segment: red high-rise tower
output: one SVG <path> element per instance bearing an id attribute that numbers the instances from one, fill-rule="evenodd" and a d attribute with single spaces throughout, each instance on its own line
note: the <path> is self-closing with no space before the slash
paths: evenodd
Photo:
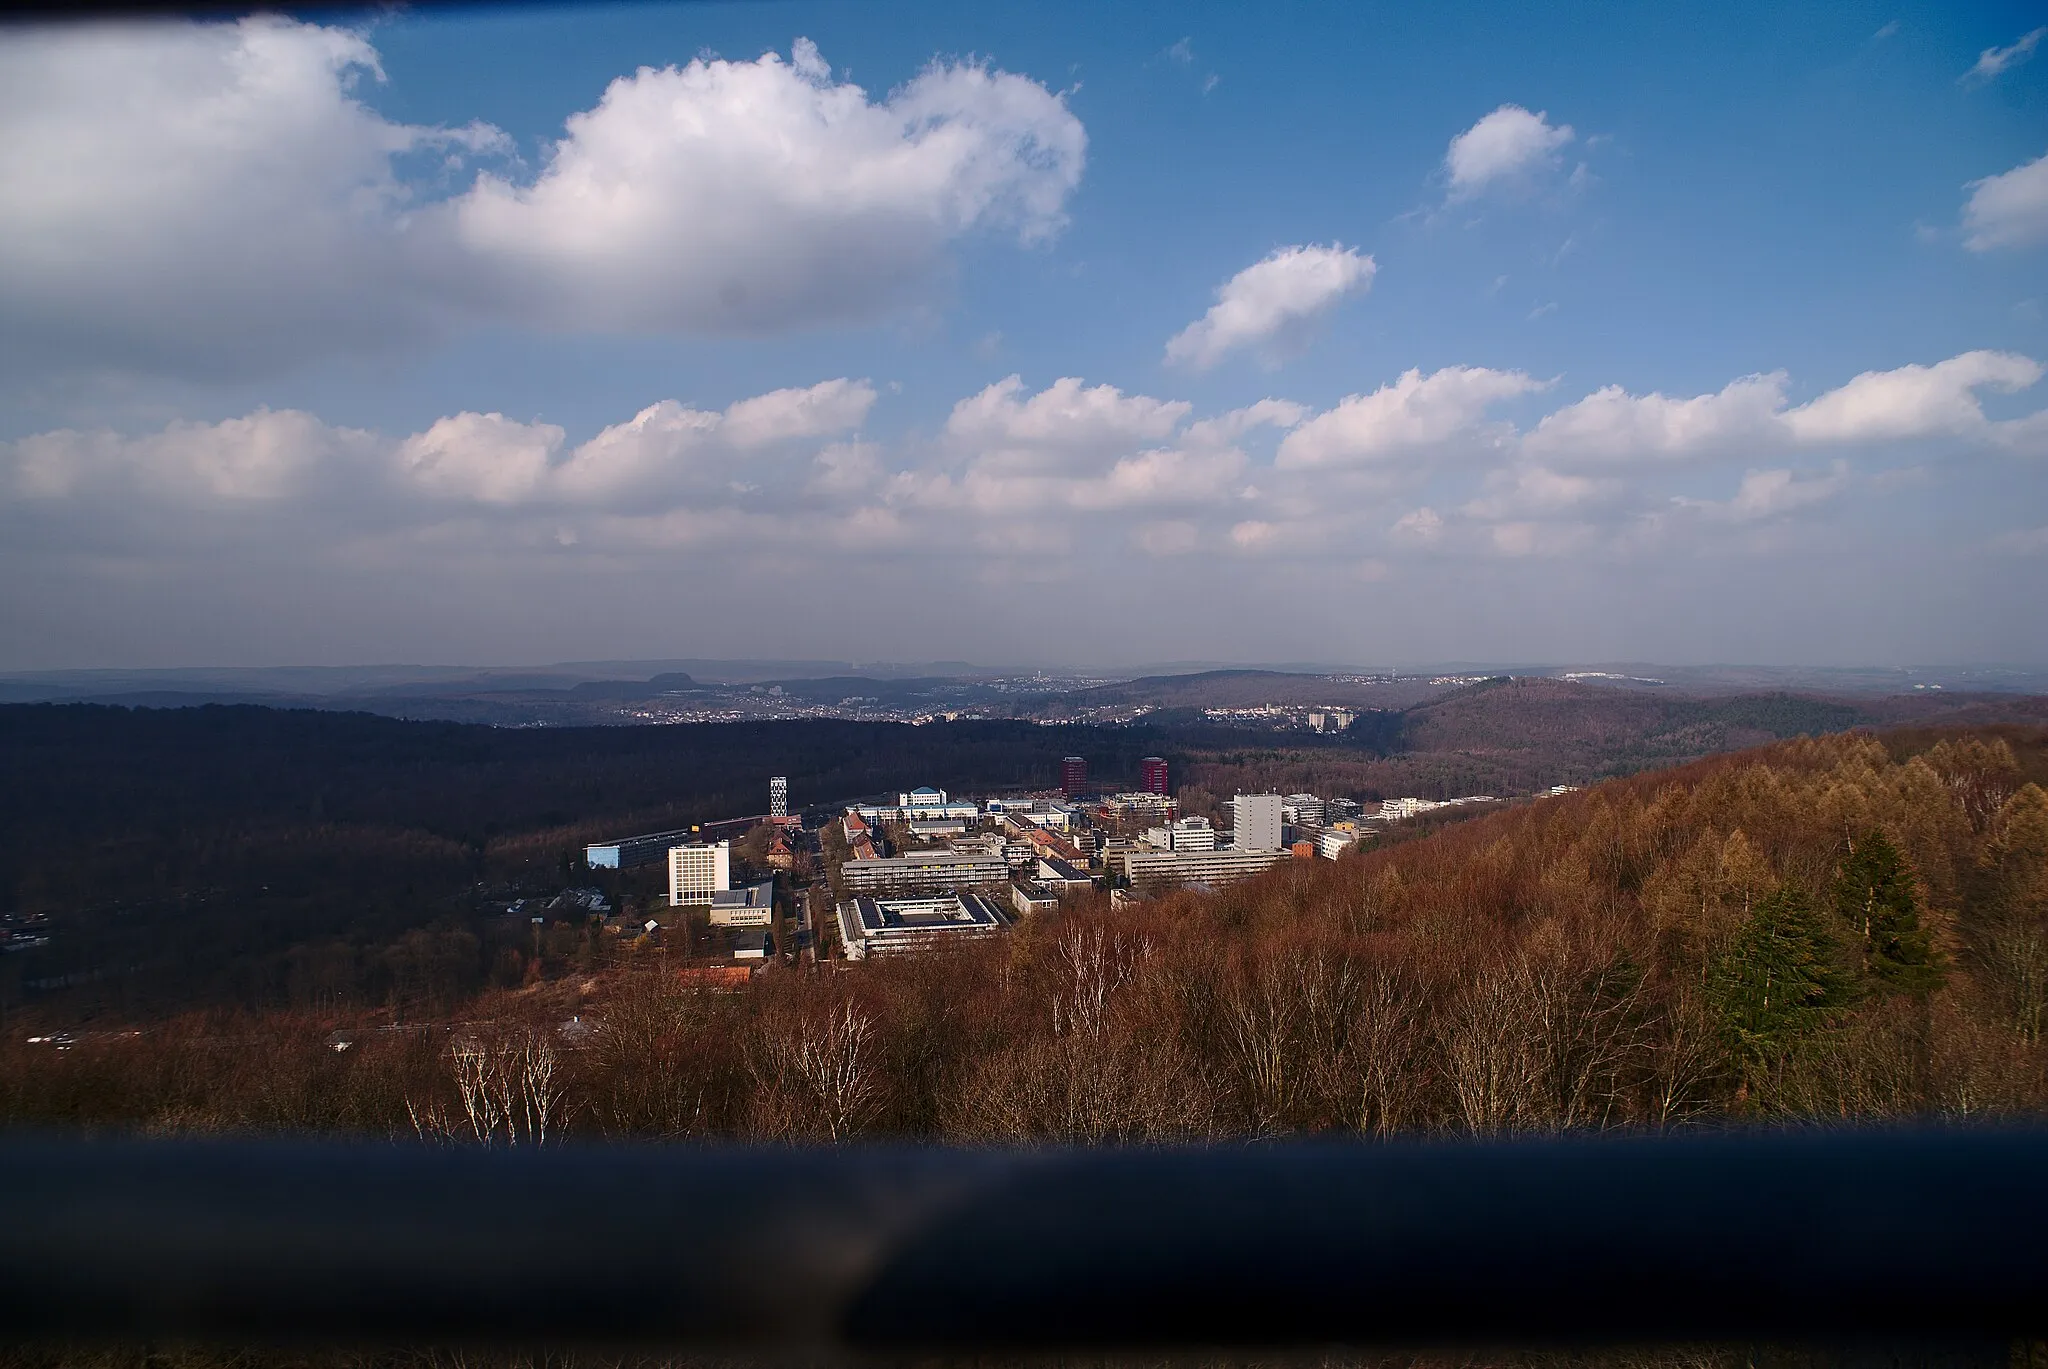
<path id="1" fill-rule="evenodd" d="M 1168 766 L 1164 758 L 1152 756 L 1141 759 L 1141 791 L 1162 796 L 1169 794 Z"/>
<path id="2" fill-rule="evenodd" d="M 1072 798 L 1084 790 L 1087 784 L 1087 764 L 1085 758 L 1078 756 L 1066 756 L 1061 763 L 1061 790 L 1068 798 Z"/>

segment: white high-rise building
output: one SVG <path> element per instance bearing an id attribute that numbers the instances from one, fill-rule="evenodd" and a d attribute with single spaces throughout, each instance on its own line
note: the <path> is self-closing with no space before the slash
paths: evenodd
<path id="1" fill-rule="evenodd" d="M 1279 794 L 1236 794 L 1232 800 L 1233 826 L 1233 849 L 1241 851 L 1269 851 L 1282 849 L 1282 799 Z"/>
<path id="2" fill-rule="evenodd" d="M 776 775 L 769 780 L 769 817 L 774 818 L 784 818 L 788 816 L 788 785 L 786 777 Z"/>
<path id="3" fill-rule="evenodd" d="M 670 906 L 709 906 L 714 892 L 730 890 L 730 840 L 724 840 L 713 845 L 700 842 L 672 847 L 669 852 Z"/>

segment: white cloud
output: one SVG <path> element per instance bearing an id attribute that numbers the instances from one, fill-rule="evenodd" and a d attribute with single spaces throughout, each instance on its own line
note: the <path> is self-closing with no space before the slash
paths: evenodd
<path id="1" fill-rule="evenodd" d="M 1991 81 L 2008 70 L 2028 60 L 2044 37 L 2048 37 L 2048 26 L 2030 31 L 2012 44 L 2003 48 L 1994 46 L 1983 50 L 1975 64 L 1961 79 L 1965 84 L 1981 84 Z"/>
<path id="2" fill-rule="evenodd" d="M 1527 454 L 1554 462 L 1611 462 L 1637 459 L 1725 455 L 1761 447 L 1785 448 L 1854 442 L 1895 442 L 1942 435 L 1976 435 L 1998 440 L 2017 437 L 2030 419 L 1995 424 L 1986 418 L 1976 392 L 1981 388 L 2014 393 L 2039 381 L 2043 368 L 2031 359 L 2010 353 L 1977 350 L 1929 366 L 1915 365 L 1864 373 L 1802 406 L 1786 408 L 1787 377 L 1781 372 L 1741 378 L 1714 394 L 1679 400 L 1656 393 L 1636 397 L 1612 385 L 1543 418 L 1522 443 Z"/>
<path id="3" fill-rule="evenodd" d="M 1460 442 L 1487 450 L 1504 446 L 1513 436 L 1512 426 L 1488 422 L 1486 415 L 1492 405 L 1545 388 L 1522 372 L 1453 365 L 1430 374 L 1411 369 L 1394 382 L 1368 394 L 1348 396 L 1335 407 L 1296 427 L 1281 443 L 1276 462 L 1283 469 L 1356 465 L 1421 454 Z"/>
<path id="4" fill-rule="evenodd" d="M 107 431 L 56 430 L 0 445 L 0 469 L 13 477 L 0 483 L 0 488 L 29 501 L 144 495 L 179 505 L 253 506 L 311 492 L 313 477 L 324 467 L 366 468 L 374 462 L 378 439 L 364 431 L 331 427 L 301 410 L 263 410 L 217 423 L 173 422 L 160 432 L 130 439 Z"/>
<path id="5" fill-rule="evenodd" d="M 1777 372 L 1740 378 L 1716 393 L 1678 400 L 1658 393 L 1634 397 L 1618 386 L 1608 386 L 1543 418 L 1525 440 L 1525 449 L 1534 456 L 1582 461 L 1623 459 L 1644 455 L 1711 451 L 1758 439 L 1778 422 L 1785 403 L 1786 374 Z"/>
<path id="6" fill-rule="evenodd" d="M 1604 480 L 1558 472 L 1545 467 L 1525 465 L 1498 470 L 1488 477 L 1483 494 L 1460 510 L 1467 517 L 1487 521 L 1534 517 L 1551 518 L 1618 495 L 1621 483 L 1611 479 Z"/>
<path id="7" fill-rule="evenodd" d="M 565 452 L 565 431 L 558 425 L 467 411 L 439 419 L 422 431 L 393 441 L 359 430 L 332 427 L 305 412 L 265 410 L 219 423 L 173 423 L 161 432 L 130 438 L 113 433 L 59 430 L 0 445 L 0 491 L 31 502 L 142 494 L 218 511 L 293 500 L 330 503 L 334 519 L 434 520 L 465 510 L 478 513 L 565 512 L 607 505 L 625 510 L 727 505 L 771 470 L 778 476 L 807 468 L 788 458 L 804 442 L 842 433 L 860 423 L 875 395 L 866 383 L 841 379 L 741 400 L 723 411 L 703 411 L 665 399 Z M 861 448 L 831 445 L 814 460 L 845 489 L 863 488 L 874 466 L 860 467 Z"/>
<path id="8" fill-rule="evenodd" d="M 1474 194 L 1492 185 L 1517 180 L 1555 164 L 1557 152 L 1576 136 L 1570 125 L 1551 125 L 1545 112 L 1533 113 L 1519 105 L 1506 103 L 1451 140 L 1443 165 L 1453 196 Z"/>
<path id="9" fill-rule="evenodd" d="M 800 39 L 788 64 L 771 52 L 753 63 L 699 59 L 682 68 L 646 69 L 613 82 L 595 109 L 572 117 L 540 176 L 528 186 L 488 175 L 453 206 L 457 239 L 468 252 L 496 267 L 489 284 L 545 319 L 602 329 L 754 331 L 871 315 L 926 290 L 949 242 L 979 228 L 1011 233 L 1029 244 L 1056 234 L 1083 168 L 1086 135 L 1060 98 L 1028 79 L 969 64 L 934 65 L 878 103 L 852 83 L 835 83 L 814 46 Z"/>
<path id="10" fill-rule="evenodd" d="M 879 442 L 859 437 L 878 397 L 869 382 L 842 378 L 741 399 L 719 410 L 664 399 L 578 443 L 548 420 L 463 411 L 396 438 L 331 426 L 306 413 L 262 411 L 220 423 L 178 423 L 142 436 L 63 430 L 0 444 L 0 544 L 126 556 L 258 544 L 362 565 L 471 563 L 463 558 L 660 556 L 754 539 L 868 556 L 974 554 L 977 572 L 1000 576 L 1012 561 L 1127 546 L 1154 558 L 1213 552 L 1347 565 L 1433 545 L 1481 556 L 1629 556 L 1689 539 L 1782 534 L 1787 520 L 1856 487 L 1881 495 L 1889 477 L 1842 460 L 1819 472 L 1766 454 L 1925 439 L 2021 454 L 2048 446 L 2048 411 L 1995 421 L 1978 404 L 1984 389 L 2020 390 L 2041 376 L 2037 363 L 2008 353 L 1981 352 L 1859 376 L 1799 408 L 1786 405 L 1783 375 L 1751 376 L 1691 400 L 1602 389 L 1521 432 L 1494 407 L 1545 388 L 1523 373 L 1464 366 L 1411 373 L 1317 414 L 1277 397 L 1196 419 L 1191 404 L 1063 378 L 1034 393 L 1012 376 L 960 401 L 938 433 Z M 1673 455 L 1741 461 L 1751 469 L 1725 501 L 1676 495 L 1671 474 Z M 1250 440 L 1263 432 L 1280 436 L 1270 465 Z"/>
<path id="11" fill-rule="evenodd" d="M 0 56 L 0 367 L 255 375 L 325 352 L 372 350 L 484 321 L 546 329 L 754 332 L 860 319 L 931 298 L 944 284 L 950 244 L 971 234 L 1000 234 L 1030 245 L 1057 233 L 1085 163 L 1085 131 L 1060 98 L 1032 80 L 969 63 L 938 63 L 881 99 L 834 77 L 810 43 L 748 63 L 707 59 L 616 79 L 593 109 L 572 116 L 530 182 L 499 160 L 510 141 L 490 126 L 420 127 L 387 121 L 362 98 L 382 77 L 376 52 L 363 34 L 265 16 L 235 22 L 63 27 L 9 35 Z"/>
<path id="12" fill-rule="evenodd" d="M 565 437 L 564 429 L 551 424 L 517 422 L 497 413 L 465 412 L 438 420 L 424 432 L 405 439 L 397 448 L 397 461 L 403 474 L 420 488 L 448 498 L 500 504 L 523 502 L 538 492 Z"/>
<path id="13" fill-rule="evenodd" d="M 1339 244 L 1284 247 L 1243 270 L 1217 289 L 1217 303 L 1167 343 L 1166 360 L 1206 370 L 1234 350 L 1266 344 L 1296 342 L 1303 327 L 1347 295 L 1368 290 L 1377 268 L 1373 258 Z"/>
<path id="14" fill-rule="evenodd" d="M 1899 440 L 1938 435 L 1982 432 L 1989 426 L 1975 391 L 1981 388 L 2012 394 L 2034 385 L 2044 373 L 2039 363 L 2018 354 L 1982 350 L 1965 353 L 1930 366 L 1908 365 L 1888 371 L 1866 372 L 1785 416 L 1792 436 L 1806 443 Z"/>
<path id="15" fill-rule="evenodd" d="M 842 378 L 829 380 L 807 388 L 786 388 L 734 403 L 724 412 L 722 431 L 727 441 L 745 449 L 775 442 L 832 435 L 861 426 L 877 397 L 870 383 Z"/>
<path id="16" fill-rule="evenodd" d="M 946 436 L 963 447 L 982 451 L 1027 450 L 1037 454 L 1083 458 L 1116 448 L 1163 439 L 1175 431 L 1193 408 L 1187 401 L 1163 401 L 1140 395 L 1128 395 L 1107 383 L 1089 387 L 1078 377 L 1060 378 L 1045 390 L 1020 401 L 1024 382 L 1014 374 L 955 405 L 945 427 Z"/>
<path id="17" fill-rule="evenodd" d="M 1827 475 L 1802 477 L 1791 469 L 1751 470 L 1745 474 L 1733 498 L 1723 503 L 1680 499 L 1679 505 L 1695 509 L 1710 517 L 1735 522 L 1751 522 L 1781 517 L 1831 500 L 1847 489 L 1850 480 L 1846 462 L 1836 461 Z"/>
<path id="18" fill-rule="evenodd" d="M 2048 239 L 2048 153 L 2002 174 L 1967 183 L 1965 188 L 1971 192 L 1962 212 L 1966 246 L 1974 251 L 1988 251 L 1996 248 L 2028 246 Z"/>

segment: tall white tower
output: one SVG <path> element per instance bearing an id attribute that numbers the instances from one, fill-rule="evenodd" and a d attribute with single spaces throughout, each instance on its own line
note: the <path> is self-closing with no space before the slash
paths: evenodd
<path id="1" fill-rule="evenodd" d="M 769 780 L 769 816 L 773 818 L 784 818 L 788 816 L 788 786 L 786 777 L 776 776 Z"/>
<path id="2" fill-rule="evenodd" d="M 1233 820 L 1233 848 L 1239 850 L 1279 850 L 1282 844 L 1282 829 L 1281 796 L 1277 794 L 1236 794 L 1232 800 Z"/>

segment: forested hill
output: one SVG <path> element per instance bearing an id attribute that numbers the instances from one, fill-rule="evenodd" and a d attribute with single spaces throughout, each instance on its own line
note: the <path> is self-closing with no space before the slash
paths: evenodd
<path id="1" fill-rule="evenodd" d="M 179 1018 L 141 1033 L 91 1037 L 67 1052 L 0 1038 L 0 1124 L 195 1130 L 341 1130 L 406 1137 L 461 1116 L 455 1068 L 484 1068 L 514 1094 L 499 1129 L 545 1112 L 556 1135 L 838 1140 L 889 1135 L 1003 1142 L 1213 1139 L 1306 1133 L 1445 1134 L 1682 1126 L 1777 1119 L 2040 1117 L 2048 1104 L 2048 728 L 2003 728 L 1800 740 L 1591 787 L 1337 861 L 1299 861 L 1213 895 L 1182 893 L 1123 910 L 1092 904 L 1031 918 L 1012 935 L 946 953 L 831 972 L 779 970 L 730 995 L 691 993 L 656 953 L 488 994 L 459 1008 L 466 1055 L 451 1063 L 446 1027 L 358 1035 L 345 1055 L 330 1048 L 333 1012 Z M 573 1004 L 582 1037 L 560 1034 Z"/>
<path id="2" fill-rule="evenodd" d="M 1542 755 L 1547 763 L 1611 774 L 1799 736 L 1918 721 L 1983 722 L 2048 722 L 2048 700 L 2037 696 L 1912 695 L 1845 698 L 1774 692 L 1702 698 L 1664 691 L 1619 689 L 1536 677 L 1517 677 L 1484 682 L 1405 711 L 1397 747 L 1404 751 Z"/>

